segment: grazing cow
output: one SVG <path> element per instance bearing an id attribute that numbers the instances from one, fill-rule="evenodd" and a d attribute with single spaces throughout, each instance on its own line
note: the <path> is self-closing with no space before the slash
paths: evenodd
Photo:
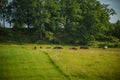
<path id="1" fill-rule="evenodd" d="M 46 47 L 46 49 L 51 49 L 51 47 Z"/>
<path id="2" fill-rule="evenodd" d="M 36 48 L 38 47 L 34 46 L 34 50 L 38 49 Z"/>
<path id="3" fill-rule="evenodd" d="M 107 49 L 109 47 L 105 46 L 104 45 L 103 49 Z"/>
<path id="4" fill-rule="evenodd" d="M 80 49 L 89 49 L 89 47 L 87 46 L 80 46 Z"/>
<path id="5" fill-rule="evenodd" d="M 72 47 L 72 48 L 69 49 L 71 50 L 77 50 L 77 48 L 76 47 Z"/>
<path id="6" fill-rule="evenodd" d="M 40 49 L 42 49 L 42 46 L 40 46 Z"/>
<path id="7" fill-rule="evenodd" d="M 63 49 L 63 47 L 59 46 L 57 46 L 52 49 Z"/>

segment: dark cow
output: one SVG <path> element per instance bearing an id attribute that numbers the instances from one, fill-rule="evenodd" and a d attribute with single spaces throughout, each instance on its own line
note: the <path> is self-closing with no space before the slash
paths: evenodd
<path id="1" fill-rule="evenodd" d="M 72 48 L 69 49 L 71 50 L 77 50 L 77 48 L 76 47 L 72 47 Z"/>
<path id="2" fill-rule="evenodd" d="M 38 47 L 34 46 L 34 50 L 38 49 L 36 48 Z"/>
<path id="3" fill-rule="evenodd" d="M 89 49 L 89 47 L 87 46 L 80 46 L 80 49 Z"/>
<path id="4" fill-rule="evenodd" d="M 52 49 L 63 49 L 63 47 L 59 46 L 57 46 Z"/>
<path id="5" fill-rule="evenodd" d="M 40 49 L 42 49 L 42 46 L 40 46 Z"/>

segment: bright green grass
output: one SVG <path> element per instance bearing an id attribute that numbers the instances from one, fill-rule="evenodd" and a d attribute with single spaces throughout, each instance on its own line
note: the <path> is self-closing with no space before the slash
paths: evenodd
<path id="1" fill-rule="evenodd" d="M 29 44 L 25 45 L 0 45 L 0 80 L 120 80 L 120 49 L 109 49 L 105 50 L 97 48 L 91 48 L 88 50 L 76 50 L 76 51 L 67 49 L 71 46 L 64 46 L 64 48 L 63 50 L 45 49 L 48 46 L 53 48 L 56 45 L 44 45 Z M 37 46 L 37 50 L 32 49 L 34 48 L 32 47 Z M 39 49 L 40 46 L 44 47 L 43 48 L 43 49 Z"/>
<path id="2" fill-rule="evenodd" d="M 23 48 L 21 46 L 13 45 L 0 45 L 0 80 L 69 80 L 53 65 L 49 59 L 49 57 L 44 53 L 39 50 L 35 50 Z"/>

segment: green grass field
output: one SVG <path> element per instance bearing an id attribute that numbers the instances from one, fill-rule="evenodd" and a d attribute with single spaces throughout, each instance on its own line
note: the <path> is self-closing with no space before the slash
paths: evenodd
<path id="1" fill-rule="evenodd" d="M 113 48 L 104 50 L 99 48 L 91 48 L 88 50 L 81 50 L 83 49 L 77 50 L 69 50 L 69 47 L 71 46 L 63 46 L 64 49 L 63 50 L 45 49 L 47 46 L 51 46 L 52 47 L 56 45 L 42 45 L 42 47 L 44 48 L 40 49 L 39 48 L 40 45 L 36 45 L 38 49 L 34 50 L 33 48 L 35 45 L 28 45 L 30 44 L 24 45 L 9 45 L 1 44 L 0 47 L 0 80 L 120 80 L 120 48 Z"/>

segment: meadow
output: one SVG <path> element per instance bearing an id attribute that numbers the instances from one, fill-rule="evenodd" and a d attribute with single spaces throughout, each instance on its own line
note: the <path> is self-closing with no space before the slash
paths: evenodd
<path id="1" fill-rule="evenodd" d="M 54 49 L 44 49 L 49 46 L 53 48 L 53 47 L 57 45 L 40 45 L 33 44 L 19 45 L 11 44 L 5 45 L 7 44 L 1 44 L 0 47 L 0 80 L 120 80 L 120 48 L 109 48 L 105 50 L 101 48 L 91 48 L 86 50 L 84 49 L 72 50 L 68 49 L 72 46 L 63 46 L 64 49 L 60 50 Z M 37 48 L 38 49 L 34 50 L 33 46 L 34 48 L 35 45 Z M 38 48 L 41 46 L 42 46 L 42 49 Z"/>

